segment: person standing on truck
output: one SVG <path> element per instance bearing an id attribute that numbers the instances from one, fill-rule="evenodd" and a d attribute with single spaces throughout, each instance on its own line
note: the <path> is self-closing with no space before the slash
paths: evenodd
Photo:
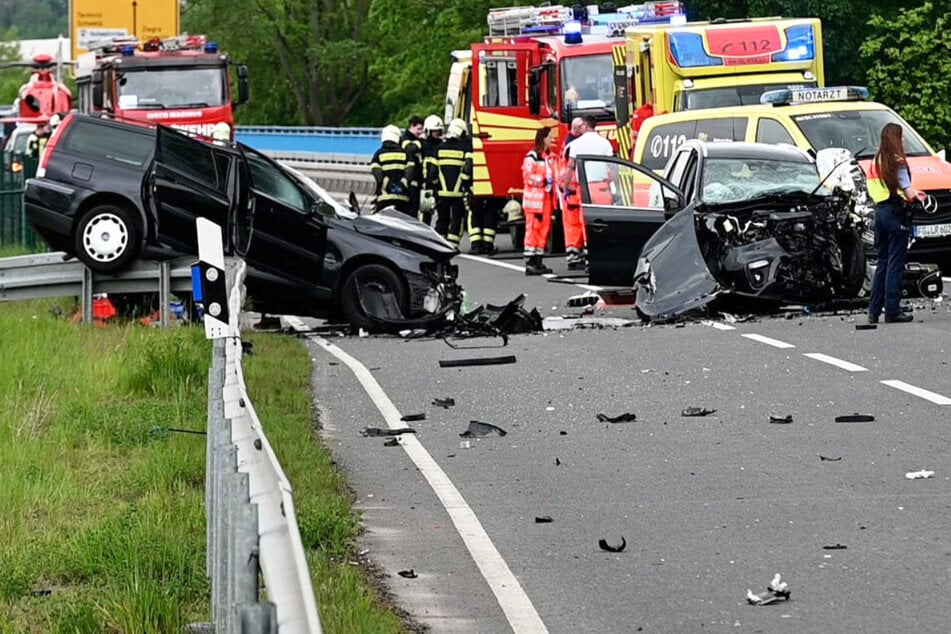
<path id="1" fill-rule="evenodd" d="M 371 171 L 374 177 L 376 185 L 373 206 L 374 212 L 378 212 L 387 206 L 391 206 L 404 213 L 411 214 L 408 208 L 409 204 L 409 182 L 412 172 L 412 166 L 408 160 L 406 151 L 400 145 L 401 130 L 394 125 L 388 125 L 381 130 L 381 146 L 371 159 Z"/>
<path id="2" fill-rule="evenodd" d="M 522 163 L 523 187 L 523 206 L 525 217 L 525 234 L 523 254 L 525 261 L 525 275 L 540 275 L 553 272 L 550 268 L 544 265 L 542 258 L 547 248 L 552 219 L 552 213 L 557 203 L 557 195 L 554 183 L 556 171 L 555 159 L 550 150 L 552 140 L 550 127 L 542 127 L 536 133 L 533 149 L 528 152 Z"/>
<path id="3" fill-rule="evenodd" d="M 437 115 L 433 114 L 426 117 L 424 121 L 424 137 L 421 143 L 421 158 L 422 168 L 421 195 L 418 219 L 429 227 L 432 223 L 432 218 L 436 203 L 434 193 L 437 181 L 436 153 L 443 141 L 443 120 Z"/>
<path id="4" fill-rule="evenodd" d="M 436 208 L 437 212 L 436 231 L 458 249 L 467 212 L 466 201 L 471 189 L 472 167 L 472 152 L 471 143 L 465 139 L 467 133 L 465 121 L 453 118 L 446 131 L 446 139 L 437 150 L 435 159 L 436 173 Z"/>
<path id="5" fill-rule="evenodd" d="M 580 117 L 575 117 L 571 123 L 571 129 L 566 138 L 559 166 L 559 183 L 562 194 L 561 200 L 562 220 L 565 241 L 566 259 L 569 270 L 580 270 L 584 268 L 586 237 L 584 223 L 581 212 L 580 190 L 574 170 L 569 169 L 569 150 L 571 143 L 581 136 L 586 130 L 584 120 Z"/>
<path id="6" fill-rule="evenodd" d="M 867 186 L 868 193 L 875 202 L 875 245 L 877 252 L 877 261 L 870 296 L 868 319 L 869 323 L 877 323 L 883 310 L 885 323 L 904 323 L 913 321 L 913 315 L 900 312 L 901 285 L 904 273 L 910 230 L 910 220 L 903 212 L 904 203 L 925 199 L 926 195 L 912 187 L 911 177 L 904 151 L 901 126 L 895 123 L 887 123 L 882 130 L 879 149 L 870 165 Z"/>
<path id="7" fill-rule="evenodd" d="M 413 216 L 417 215 L 420 207 L 420 194 L 422 179 L 422 146 L 424 119 L 416 114 L 409 117 L 408 125 L 401 137 L 401 146 L 407 154 L 407 159 L 412 164 L 413 172 L 409 182 L 409 197 L 408 210 Z"/>

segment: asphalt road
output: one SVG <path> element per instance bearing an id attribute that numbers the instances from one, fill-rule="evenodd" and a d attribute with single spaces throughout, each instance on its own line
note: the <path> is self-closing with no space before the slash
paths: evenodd
<path id="1" fill-rule="evenodd" d="M 513 336 L 505 349 L 492 339 L 458 341 L 454 350 L 441 340 L 370 337 L 308 336 L 314 362 L 314 391 L 325 438 L 353 488 L 366 528 L 361 546 L 384 572 L 399 604 L 434 632 L 856 632 L 947 631 L 951 609 L 946 590 L 951 583 L 951 381 L 951 304 L 918 301 L 913 324 L 882 324 L 875 330 L 856 330 L 862 314 L 775 316 L 748 322 L 577 329 Z M 582 289 L 532 277 L 484 259 L 463 256 L 459 260 L 471 303 L 504 303 L 523 291 L 544 316 L 577 314 L 564 301 Z M 765 606 L 748 605 L 747 588 L 761 593 L 777 571 L 790 585 L 792 599 Z M 438 360 L 512 354 L 516 364 L 440 369 Z M 385 438 L 361 436 L 364 427 L 414 426 L 397 447 L 384 446 Z M 509 432 L 503 437 L 461 438 L 471 419 L 494 424 Z M 635 413 L 637 421 L 617 424 L 598 422 L 597 414 Z M 835 417 L 856 412 L 874 415 L 874 422 L 836 424 Z M 682 409 L 693 406 L 717 410 L 707 417 L 681 417 Z M 618 554 L 600 550 L 600 538 L 617 545 L 623 536 L 628 547 Z M 906 479 L 907 471 L 934 470 L 931 479 Z M 768 423 L 768 414 L 793 415 L 791 424 Z M 434 407 L 433 398 L 454 397 L 454 408 Z M 633 319 L 630 308 L 614 308 L 605 315 Z M 426 413 L 426 420 L 402 424 L 400 415 Z M 407 580 L 396 573 L 410 568 L 419 576 Z"/>

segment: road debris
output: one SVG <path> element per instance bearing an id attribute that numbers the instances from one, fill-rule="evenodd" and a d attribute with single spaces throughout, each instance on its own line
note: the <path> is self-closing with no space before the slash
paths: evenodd
<path id="1" fill-rule="evenodd" d="M 716 412 L 716 409 L 708 409 L 704 407 L 688 407 L 682 411 L 681 416 L 684 417 L 702 417 L 707 416 Z"/>
<path id="2" fill-rule="evenodd" d="M 776 573 L 769 585 L 766 592 L 757 594 L 748 589 L 746 597 L 749 604 L 760 606 L 767 605 L 782 600 L 789 600 L 790 596 L 790 591 L 789 584 L 781 580 L 781 573 Z"/>
<path id="3" fill-rule="evenodd" d="M 535 519 L 535 523 L 552 523 L 554 519 L 550 516 L 536 516 Z"/>
<path id="4" fill-rule="evenodd" d="M 846 545 L 839 543 L 835 543 L 837 544 L 830 545 L 826 545 L 822 546 L 823 550 L 840 550 L 845 549 L 848 547 Z"/>
<path id="5" fill-rule="evenodd" d="M 406 433 L 417 433 L 415 429 L 411 428 L 402 428 L 388 429 L 371 427 L 367 426 L 361 433 L 365 437 L 373 437 L 396 436 Z"/>
<path id="6" fill-rule="evenodd" d="M 399 576 L 410 579 L 414 579 L 418 577 L 417 572 L 416 574 L 413 568 L 408 570 L 402 570 L 397 573 Z"/>
<path id="7" fill-rule="evenodd" d="M 561 464 L 560 458 L 556 457 L 554 462 L 555 466 L 560 466 Z"/>
<path id="8" fill-rule="evenodd" d="M 793 416 L 790 414 L 785 415 L 773 414 L 769 414 L 769 423 L 778 424 L 789 424 L 793 422 Z"/>
<path id="9" fill-rule="evenodd" d="M 599 294 L 593 291 L 589 290 L 584 293 L 579 295 L 575 295 L 568 298 L 567 303 L 567 307 L 585 307 L 594 305 L 603 300 L 602 299 Z"/>
<path id="10" fill-rule="evenodd" d="M 877 329 L 877 325 L 875 324 L 855 324 L 855 330 L 873 330 Z"/>
<path id="11" fill-rule="evenodd" d="M 843 458 L 841 456 L 837 457 L 829 457 L 819 454 L 820 461 L 839 461 Z"/>
<path id="12" fill-rule="evenodd" d="M 440 399 L 442 398 L 436 398 L 432 401 L 432 405 L 434 405 L 446 409 L 455 405 L 454 398 L 450 397 Z"/>
<path id="13" fill-rule="evenodd" d="M 624 423 L 636 421 L 636 415 L 633 413 L 623 413 L 613 417 L 608 416 L 603 413 L 598 413 L 597 418 L 599 422 L 616 423 Z"/>
<path id="14" fill-rule="evenodd" d="M 403 422 L 412 422 L 421 421 L 426 419 L 426 413 L 416 413 L 414 414 L 410 414 L 402 416 L 400 420 Z"/>
<path id="15" fill-rule="evenodd" d="M 496 433 L 500 436 L 504 436 L 508 433 L 503 429 L 495 425 L 474 420 L 470 421 L 467 430 L 459 434 L 462 437 L 478 437 L 485 436 L 491 433 Z"/>
<path id="16" fill-rule="evenodd" d="M 513 354 L 495 357 L 475 357 L 460 359 L 439 360 L 439 366 L 443 368 L 494 365 L 511 364 L 516 363 L 516 358 Z"/>
<path id="17" fill-rule="evenodd" d="M 623 551 L 626 547 L 626 540 L 622 535 L 621 542 L 618 546 L 613 546 L 608 543 L 606 539 L 602 538 L 599 541 L 599 545 L 600 549 L 607 552 L 611 552 L 618 553 Z"/>
<path id="18" fill-rule="evenodd" d="M 873 415 L 861 414 L 857 412 L 849 415 L 843 415 L 835 417 L 835 422 L 840 423 L 865 422 L 873 422 L 875 419 Z"/>
<path id="19" fill-rule="evenodd" d="M 904 475 L 908 479 L 926 479 L 931 478 L 935 475 L 935 471 L 925 470 L 920 470 L 918 471 L 908 472 Z"/>

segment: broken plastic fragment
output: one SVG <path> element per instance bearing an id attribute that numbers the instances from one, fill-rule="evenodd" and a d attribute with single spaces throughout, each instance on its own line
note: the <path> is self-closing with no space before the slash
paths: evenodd
<path id="1" fill-rule="evenodd" d="M 459 359 L 439 360 L 439 366 L 444 368 L 476 366 L 509 364 L 516 363 L 516 357 L 513 355 L 505 355 L 507 356 L 489 357 L 478 357 Z"/>
<path id="2" fill-rule="evenodd" d="M 636 421 L 636 415 L 633 413 L 623 413 L 614 417 L 610 417 L 603 413 L 598 413 L 597 418 L 599 422 L 618 423 L 632 422 Z"/>
<path id="3" fill-rule="evenodd" d="M 393 437 L 384 442 L 384 446 L 387 447 L 399 446 L 399 441 L 397 437 Z"/>
<path id="4" fill-rule="evenodd" d="M 819 455 L 820 461 L 839 461 L 842 459 L 841 456 L 837 457 L 829 457 L 821 455 Z"/>
<path id="5" fill-rule="evenodd" d="M 413 568 L 408 570 L 402 570 L 397 573 L 399 576 L 410 579 L 414 579 L 418 577 L 417 572 L 416 574 Z"/>
<path id="6" fill-rule="evenodd" d="M 934 471 L 926 470 L 918 470 L 920 471 L 907 472 L 904 476 L 908 479 L 925 479 L 933 477 L 936 473 Z"/>
<path id="7" fill-rule="evenodd" d="M 871 422 L 875 420 L 874 417 L 875 416 L 856 413 L 849 415 L 843 415 L 835 417 L 835 422 L 843 422 L 847 423 L 856 422 Z"/>
<path id="8" fill-rule="evenodd" d="M 368 426 L 361 432 L 364 437 L 396 436 L 405 433 L 416 433 L 416 430 L 412 428 L 405 428 L 387 429 L 371 427 Z"/>
<path id="9" fill-rule="evenodd" d="M 421 421 L 426 419 L 426 413 L 417 413 L 415 414 L 410 414 L 402 416 L 400 420 L 404 422 L 410 422 Z"/>
<path id="10" fill-rule="evenodd" d="M 582 307 L 594 305 L 601 301 L 600 295 L 590 290 L 589 290 L 584 293 L 579 295 L 575 295 L 568 298 L 567 303 L 568 307 Z"/>
<path id="11" fill-rule="evenodd" d="M 748 589 L 746 597 L 748 602 L 753 605 L 768 605 L 779 600 L 788 600 L 790 597 L 789 583 L 782 581 L 780 573 L 776 573 L 767 588 L 766 592 L 757 594 Z"/>
<path id="12" fill-rule="evenodd" d="M 769 422 L 776 424 L 788 424 L 793 422 L 793 416 L 790 414 L 786 415 L 770 414 L 769 417 Z"/>
<path id="13" fill-rule="evenodd" d="M 789 591 L 789 584 L 781 580 L 781 574 L 777 572 L 768 586 L 768 590 L 778 595 L 785 595 L 788 599 Z"/>
<path id="14" fill-rule="evenodd" d="M 599 546 L 603 551 L 610 552 L 622 552 L 626 547 L 626 540 L 622 535 L 621 543 L 617 546 L 611 546 L 603 537 L 599 541 Z"/>
<path id="15" fill-rule="evenodd" d="M 847 547 L 846 545 L 839 543 L 835 543 L 837 544 L 830 545 L 826 545 L 822 547 L 825 550 L 833 550 L 846 549 Z"/>
<path id="16" fill-rule="evenodd" d="M 446 409 L 455 405 L 454 398 L 448 397 L 444 399 L 437 398 L 432 401 L 432 404 Z"/>
<path id="17" fill-rule="evenodd" d="M 468 429 L 460 434 L 461 437 L 479 437 L 487 435 L 494 432 L 501 436 L 507 435 L 507 432 L 503 429 L 495 425 L 473 420 L 469 422 Z"/>
<path id="18" fill-rule="evenodd" d="M 535 523 L 549 523 L 553 522 L 553 520 L 551 516 L 536 516 L 535 519 Z"/>
<path id="19" fill-rule="evenodd" d="M 682 417 L 700 417 L 709 415 L 714 413 L 718 410 L 714 409 L 709 409 L 701 407 L 688 407 L 682 411 Z"/>
<path id="20" fill-rule="evenodd" d="M 555 466 L 560 466 L 561 464 L 561 462 L 559 458 L 557 456 L 555 459 Z"/>
<path id="21" fill-rule="evenodd" d="M 855 330 L 870 330 L 877 329 L 877 325 L 875 324 L 856 324 L 855 326 Z"/>

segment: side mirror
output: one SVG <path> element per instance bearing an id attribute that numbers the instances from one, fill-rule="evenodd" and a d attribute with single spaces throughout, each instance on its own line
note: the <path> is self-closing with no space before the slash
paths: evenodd
<path id="1" fill-rule="evenodd" d="M 629 84 L 627 80 L 627 69 L 625 65 L 614 65 L 614 83 L 615 105 L 615 112 L 618 128 L 628 125 L 631 117 L 630 108 Z"/>
<path id="2" fill-rule="evenodd" d="M 233 104 L 235 107 L 247 102 L 249 98 L 248 67 L 242 63 L 236 66 L 236 72 L 238 80 L 237 83 L 237 98 Z"/>
<path id="3" fill-rule="evenodd" d="M 529 80 L 529 110 L 531 115 L 540 115 L 541 97 L 541 84 L 542 70 L 539 66 L 531 69 Z"/>

